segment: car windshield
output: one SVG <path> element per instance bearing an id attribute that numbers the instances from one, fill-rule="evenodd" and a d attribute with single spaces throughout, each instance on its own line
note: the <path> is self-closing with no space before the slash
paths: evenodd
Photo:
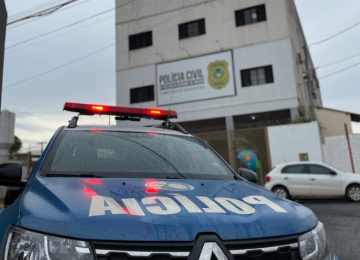
<path id="1" fill-rule="evenodd" d="M 92 174 L 102 177 L 119 178 L 158 178 L 215 179 L 234 179 L 234 175 L 227 165 L 205 144 L 191 136 L 183 136 L 153 133 L 153 132 L 144 133 L 124 132 L 102 131 L 64 131 L 59 137 L 47 158 L 46 162 L 42 168 L 41 173 L 46 176 L 67 174 L 71 175 Z"/>

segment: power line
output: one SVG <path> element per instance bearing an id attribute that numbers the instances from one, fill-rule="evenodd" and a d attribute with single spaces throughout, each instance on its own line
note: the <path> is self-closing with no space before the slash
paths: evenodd
<path id="1" fill-rule="evenodd" d="M 360 65 L 360 61 L 359 63 L 357 63 L 353 65 L 338 71 L 332 73 L 324 76 L 323 77 L 319 77 L 319 79 L 323 79 L 334 75 L 342 72 L 357 66 Z"/>
<path id="2" fill-rule="evenodd" d="M 30 114 L 28 115 L 35 114 L 52 114 L 59 113 L 63 113 L 63 111 L 38 111 L 36 112 L 13 112 L 17 115 L 26 115 Z"/>
<path id="3" fill-rule="evenodd" d="M 107 20 L 114 17 L 114 15 L 105 18 L 94 22 L 81 27 L 79 27 L 61 34 L 56 35 L 52 37 L 39 41 L 25 46 L 14 50 L 12 51 L 5 52 L 6 54 L 10 54 L 27 48 L 38 44 L 44 42 L 54 39 L 69 33 L 85 28 L 97 23 L 101 22 L 105 20 Z"/>
<path id="4" fill-rule="evenodd" d="M 12 21 L 23 16 L 25 16 L 35 11 L 43 9 L 55 4 L 59 4 L 61 1 L 65 1 L 63 0 L 50 0 L 50 1 L 37 5 L 25 10 L 9 16 L 8 20 L 11 21 Z"/>
<path id="5" fill-rule="evenodd" d="M 349 59 L 356 57 L 360 55 L 360 53 L 358 53 L 356 54 L 342 59 L 329 63 L 328 63 L 324 65 L 317 67 L 316 70 L 319 69 L 321 69 L 327 67 L 331 65 L 336 64 Z"/>
<path id="6" fill-rule="evenodd" d="M 44 17 L 45 16 L 40 16 L 35 19 L 29 20 L 19 24 L 13 26 L 9 28 L 6 29 L 8 30 L 12 30 L 10 29 L 16 28 L 23 25 L 36 21 Z M 65 8 L 63 8 L 57 11 L 57 13 L 59 13 L 68 9 L 84 3 L 90 0 L 85 0 L 82 2 L 80 2 L 76 4 L 74 4 Z"/>
<path id="7" fill-rule="evenodd" d="M 310 44 L 309 47 L 310 48 L 315 45 L 317 45 L 329 40 L 342 34 L 359 25 L 360 23 L 360 22 L 357 22 L 357 23 L 337 33 L 327 38 L 317 42 Z"/>
<path id="8" fill-rule="evenodd" d="M 32 18 L 44 16 L 51 14 L 64 7 L 65 6 L 75 2 L 76 0 L 69 0 L 69 1 L 47 9 L 32 14 L 7 23 L 7 25 L 9 25 L 25 20 Z"/>
<path id="9" fill-rule="evenodd" d="M 115 44 L 112 44 L 103 48 L 88 54 L 79 58 L 64 64 L 49 70 L 31 77 L 15 83 L 3 88 L 3 90 L 7 89 L 20 84 L 28 81 L 39 77 L 54 71 L 67 66 L 71 64 L 84 59 L 88 57 L 98 53 L 115 45 L 117 43 L 113 43 Z"/>
<path id="10" fill-rule="evenodd" d="M 126 5 L 132 2 L 134 0 L 132 0 L 115 8 L 112 8 L 94 15 L 78 21 L 73 23 L 46 33 L 42 34 L 26 40 L 10 46 L 5 48 L 6 49 L 10 49 L 22 44 L 33 40 L 47 35 L 51 34 L 55 32 L 60 31 L 66 28 L 73 26 L 82 22 L 98 16 L 116 9 Z"/>
<path id="11" fill-rule="evenodd" d="M 126 38 L 105 47 L 93 52 L 74 60 L 54 68 L 44 72 L 31 77 L 20 81 L 3 88 L 3 90 L 10 88 L 28 81 L 42 76 L 46 74 L 50 73 L 59 69 L 67 66 L 76 62 L 84 59 L 91 56 L 103 51 L 111 47 L 116 45 L 118 43 L 129 40 Z M 148 30 L 156 27 L 187 12 L 193 10 L 193 8 L 190 8 L 182 12 L 163 21 L 158 23 L 151 27 L 143 31 L 148 31 Z"/>
<path id="12" fill-rule="evenodd" d="M 48 10 L 52 10 L 50 9 L 58 6 L 59 5 L 67 2 L 70 0 L 50 0 L 50 1 L 43 3 L 20 12 L 13 15 L 10 15 L 8 19 L 8 22 L 11 23 L 19 19 L 21 19 L 31 15 L 33 15 L 40 12 Z"/>

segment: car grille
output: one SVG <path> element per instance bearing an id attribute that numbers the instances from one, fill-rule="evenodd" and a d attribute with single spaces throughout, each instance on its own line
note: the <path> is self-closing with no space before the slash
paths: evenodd
<path id="1" fill-rule="evenodd" d="M 104 242 L 93 242 L 93 244 L 98 260 L 179 260 L 194 259 L 194 251 L 199 250 L 198 255 L 202 248 L 202 246 L 197 246 L 196 242 L 172 243 L 138 243 L 122 242 L 118 243 Z M 300 260 L 298 248 L 297 236 L 292 236 L 290 237 L 276 238 L 270 239 L 235 241 L 222 241 L 223 244 L 228 251 L 233 256 L 234 260 Z"/>
<path id="2" fill-rule="evenodd" d="M 93 245 L 95 249 L 98 260 L 142 260 L 146 259 L 161 260 L 186 260 L 190 254 L 191 251 L 194 245 L 192 242 L 188 243 L 127 243 L 129 242 L 121 243 L 115 243 L 93 242 Z"/>
<path id="3" fill-rule="evenodd" d="M 299 252 L 298 247 L 298 240 L 297 236 L 293 236 L 289 237 L 286 237 L 270 239 L 239 241 L 224 242 L 224 244 L 233 256 L 235 260 L 246 260 L 250 259 L 257 260 L 300 260 Z"/>

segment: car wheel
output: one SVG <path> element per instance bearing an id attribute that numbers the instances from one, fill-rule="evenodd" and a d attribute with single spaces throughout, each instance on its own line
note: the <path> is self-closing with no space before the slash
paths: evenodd
<path id="1" fill-rule="evenodd" d="M 347 192 L 347 198 L 351 201 L 356 202 L 360 202 L 360 185 L 350 185 L 352 186 L 348 187 Z"/>
<path id="2" fill-rule="evenodd" d="M 279 186 L 277 186 L 273 188 L 272 191 L 274 193 L 280 197 L 282 198 L 289 199 L 290 197 L 290 195 L 288 191 L 285 187 Z"/>

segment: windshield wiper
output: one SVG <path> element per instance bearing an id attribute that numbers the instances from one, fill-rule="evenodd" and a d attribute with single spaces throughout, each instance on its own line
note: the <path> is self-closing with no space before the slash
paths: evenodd
<path id="1" fill-rule="evenodd" d="M 84 173 L 80 174 L 45 174 L 45 177 L 72 177 L 89 178 L 104 178 L 104 177 L 99 175 L 95 175 L 91 173 Z"/>
<path id="2" fill-rule="evenodd" d="M 176 177 L 166 177 L 166 179 L 180 179 L 182 178 Z"/>

